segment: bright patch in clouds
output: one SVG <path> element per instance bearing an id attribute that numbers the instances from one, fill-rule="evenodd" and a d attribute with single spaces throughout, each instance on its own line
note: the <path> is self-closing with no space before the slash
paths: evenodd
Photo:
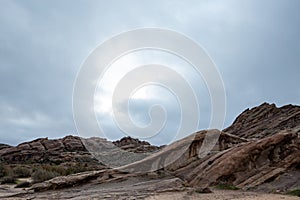
<path id="1" fill-rule="evenodd" d="M 112 99 L 115 88 L 120 80 L 128 73 L 137 68 L 144 65 L 158 64 L 169 68 L 175 71 L 193 88 L 197 88 L 194 94 L 204 101 L 200 102 L 200 106 L 205 105 L 207 120 L 208 121 L 209 115 L 209 108 L 207 108 L 207 102 L 209 102 L 209 95 L 204 82 L 202 78 L 194 68 L 182 58 L 167 52 L 159 50 L 147 50 L 142 50 L 130 53 L 116 60 L 106 71 L 99 81 L 94 98 L 94 108 L 97 119 L 104 132 L 108 133 L 107 137 L 112 140 L 126 136 L 122 131 L 118 129 L 114 120 L 112 105 Z M 129 114 L 130 118 L 135 125 L 139 127 L 145 127 L 151 122 L 150 113 L 152 106 L 159 105 L 165 110 L 166 118 L 166 124 L 163 130 L 160 132 L 159 137 L 146 139 L 157 144 L 164 144 L 172 140 L 177 131 L 181 121 L 181 108 L 177 98 L 173 93 L 163 86 L 155 84 L 157 80 L 153 80 L 153 83 L 151 83 L 139 86 L 131 93 L 131 95 L 126 102 L 120 102 L 115 111 L 123 115 Z M 128 113 L 123 105 L 128 104 Z M 173 82 L 177 80 L 167 80 Z M 203 122 L 204 126 L 206 126 L 206 122 Z M 167 79 L 170 77 L 164 77 Z"/>

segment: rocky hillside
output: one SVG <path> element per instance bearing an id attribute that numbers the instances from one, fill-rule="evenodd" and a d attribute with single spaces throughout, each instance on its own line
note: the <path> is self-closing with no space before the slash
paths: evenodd
<path id="1" fill-rule="evenodd" d="M 263 188 L 269 192 L 272 190 L 284 190 L 289 187 L 300 188 L 300 145 L 299 130 L 285 130 L 266 138 L 240 144 L 224 151 L 221 151 L 202 160 L 198 160 L 183 167 L 175 170 L 175 174 L 181 176 L 193 186 L 200 187 L 206 187 L 221 184 L 231 185 L 243 189 L 254 189 Z M 285 182 L 286 177 L 290 177 L 288 182 Z M 275 181 L 280 184 L 271 183 Z"/>
<path id="2" fill-rule="evenodd" d="M 286 130 L 263 139 L 247 141 L 221 131 L 217 145 L 210 154 L 203 158 L 199 158 L 199 151 L 206 135 L 209 134 L 216 134 L 217 130 L 211 130 L 209 131 L 201 131 L 170 145 L 158 152 L 153 154 L 145 159 L 123 167 L 118 169 L 111 169 L 84 173 L 76 175 L 55 178 L 51 180 L 33 185 L 29 190 L 40 191 L 51 190 L 61 188 L 67 188 L 88 181 L 86 189 L 93 187 L 91 192 L 107 186 L 111 187 L 120 183 L 126 183 L 135 187 L 134 192 L 135 195 L 147 195 L 159 192 L 188 190 L 202 192 L 210 192 L 210 188 L 217 187 L 221 185 L 229 188 L 269 192 L 277 191 L 283 193 L 300 188 L 300 143 L 299 130 Z M 132 188 L 123 184 L 117 188 L 107 189 L 112 194 L 122 194 L 123 199 L 129 198 L 134 193 L 128 193 Z M 173 158 L 173 155 L 184 152 L 180 158 L 174 162 L 168 164 L 168 160 Z M 142 172 L 157 166 L 158 165 L 165 166 L 164 168 L 150 172 Z M 160 182 L 169 183 L 166 185 L 159 185 Z M 112 199 L 116 198 L 114 195 L 107 199 Z M 98 189 L 93 186 L 100 185 Z M 227 145 L 223 145 L 226 140 Z"/>
<path id="3" fill-rule="evenodd" d="M 69 162 L 76 162 L 92 164 L 101 164 L 94 158 L 91 155 L 84 146 L 83 141 L 87 142 L 92 140 L 94 141 L 101 142 L 105 139 L 97 138 L 82 139 L 76 136 L 67 136 L 61 139 L 56 139 L 40 138 L 32 141 L 19 144 L 15 147 L 3 144 L 0 145 L 0 161 L 9 164 L 23 164 L 38 163 L 57 164 Z M 126 137 L 112 143 L 122 149 L 130 152 L 141 153 L 145 152 L 149 153 L 160 150 L 158 147 L 151 145 L 147 142 L 136 139 L 130 137 Z"/>
<path id="4" fill-rule="evenodd" d="M 15 147 L 7 146 L 4 148 L 0 149 L 0 157 L 2 161 L 8 164 L 15 164 L 28 163 L 26 164 L 35 163 L 49 163 L 58 164 L 66 162 L 95 162 L 85 148 L 81 141 L 79 137 L 73 136 L 67 136 L 61 139 L 55 139 L 51 140 L 47 138 L 41 138 L 28 142 L 22 143 Z"/>
<path id="5" fill-rule="evenodd" d="M 116 169 L 106 169 L 55 178 L 44 182 L 32 185 L 28 190 L 36 192 L 64 188 L 58 192 L 52 190 L 50 195 L 66 195 L 62 198 L 71 198 L 83 193 L 90 197 L 96 193 L 99 199 L 127 199 L 133 196 L 139 196 L 143 198 L 158 192 L 175 191 L 209 192 L 217 187 L 234 189 L 283 193 L 300 190 L 300 133 L 299 106 L 288 105 L 278 108 L 273 104 L 265 103 L 257 107 L 245 111 L 234 121 L 233 125 L 222 131 L 216 130 L 205 130 L 190 135 L 163 148 L 149 147 L 149 143 L 127 138 L 114 142 L 115 145 L 131 152 L 138 152 L 139 148 L 151 150 L 152 154 L 143 159 Z M 217 134 L 216 143 L 210 152 L 202 148 L 204 143 L 209 146 Z M 21 195 L 27 198 L 36 197 L 39 193 L 30 194 L 24 191 Z M 3 152 L 13 147 L 8 147 L 1 150 Z M 76 189 L 71 188 L 78 184 Z"/>
<path id="6" fill-rule="evenodd" d="M 223 131 L 229 133 L 242 137 L 247 138 L 263 138 L 274 134 L 282 130 L 285 130 L 290 128 L 294 128 L 300 125 L 300 106 L 292 105 L 288 105 L 278 108 L 273 104 L 263 103 L 262 105 L 255 107 L 251 109 L 247 109 L 238 116 L 231 126 L 230 126 Z"/>
<path id="7" fill-rule="evenodd" d="M 4 144 L 0 144 L 0 150 L 5 148 L 12 147 L 10 145 Z"/>

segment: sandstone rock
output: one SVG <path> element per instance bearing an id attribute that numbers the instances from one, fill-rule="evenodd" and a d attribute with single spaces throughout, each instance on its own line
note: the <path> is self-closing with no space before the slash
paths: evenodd
<path id="1" fill-rule="evenodd" d="M 43 140 L 42 139 L 41 144 L 44 146 L 45 150 L 50 151 L 63 151 L 65 149 L 64 145 L 61 140 L 56 139 L 54 140 L 50 140 L 46 139 L 48 140 Z"/>
<path id="2" fill-rule="evenodd" d="M 129 137 L 125 137 L 121 139 L 113 142 L 113 144 L 122 149 L 126 151 L 137 153 L 149 153 L 158 151 L 162 148 L 155 146 L 154 146 L 149 143 L 145 141 L 140 141 L 140 140 Z"/>
<path id="3" fill-rule="evenodd" d="M 238 116 L 231 126 L 230 126 L 222 131 L 236 135 L 241 137 L 250 138 L 263 138 L 270 135 L 278 133 L 279 131 L 294 128 L 300 125 L 300 106 L 292 105 L 288 105 L 278 108 L 273 104 L 264 103 L 257 107 L 251 109 L 247 109 Z"/>
<path id="4" fill-rule="evenodd" d="M 160 148 L 149 144 L 148 142 L 142 141 L 128 137 L 122 139 L 113 143 L 102 138 L 91 138 L 85 139 L 75 136 L 67 136 L 61 139 L 56 139 L 40 138 L 29 142 L 25 142 L 15 147 L 13 147 L 6 145 L 0 145 L 0 158 L 4 163 L 13 164 L 43 163 L 53 164 L 57 164 L 69 162 L 73 162 L 86 163 L 96 165 L 103 165 L 103 164 L 94 157 L 97 153 L 104 154 L 105 158 L 105 151 L 111 147 L 116 151 L 114 152 L 117 157 L 123 157 L 123 162 L 121 158 L 117 159 L 112 155 L 113 152 L 109 151 L 107 157 L 115 161 L 117 167 L 119 162 L 122 163 L 126 162 L 131 163 L 137 160 L 140 160 L 150 154 L 159 150 Z M 102 146 L 104 149 L 94 149 L 92 148 L 95 143 L 97 147 Z M 93 155 L 86 149 L 85 145 L 87 145 L 93 154 Z M 135 160 L 130 160 L 131 155 L 135 155 Z M 124 156 L 125 154 L 129 155 Z"/>
<path id="5" fill-rule="evenodd" d="M 127 170 L 131 172 L 138 172 L 142 170 L 151 170 L 151 167 L 162 166 L 164 171 L 172 174 L 182 179 L 190 186 L 198 188 L 207 188 L 222 183 L 245 189 L 252 189 L 272 181 L 286 173 L 292 173 L 299 174 L 300 158 L 300 140 L 298 128 L 291 130 L 286 130 L 259 140 L 248 140 L 222 132 L 220 132 L 220 136 L 217 144 L 210 153 L 203 157 L 199 157 L 199 152 L 203 143 L 206 134 L 213 134 L 217 130 L 202 131 L 192 135 L 179 141 L 175 142 L 159 152 L 152 155 L 142 160 L 121 168 L 119 170 Z M 282 182 L 280 188 L 272 187 L 277 189 L 286 190 L 292 186 L 300 184 L 296 178 L 293 182 Z M 176 155 L 180 155 L 176 162 L 167 162 Z M 263 190 L 270 192 L 271 188 Z"/>
<path id="6" fill-rule="evenodd" d="M 184 171 L 178 171 L 192 186 L 202 186 L 213 185 L 224 182 L 238 187 L 247 189 L 249 188 L 253 188 L 266 182 L 273 180 L 281 174 L 289 170 L 299 171 L 300 170 L 295 168 L 300 164 L 300 143 L 298 133 L 291 131 L 284 131 L 274 135 L 257 141 L 252 141 L 245 144 L 236 146 L 212 156 L 203 162 L 198 164 L 195 168 L 194 164 L 186 167 Z M 209 164 L 210 161 L 214 164 Z M 181 174 L 186 171 L 186 174 Z"/>
<path id="7" fill-rule="evenodd" d="M 56 177 L 50 180 L 40 183 L 35 184 L 28 189 L 30 190 L 39 191 L 43 191 L 51 189 L 56 189 L 74 186 L 75 185 L 81 184 L 90 180 L 95 179 L 105 172 L 103 169 L 102 171 L 98 171 L 86 172 L 65 176 Z"/>
<path id="8" fill-rule="evenodd" d="M 23 143 L 16 147 L 5 147 L 0 149 L 1 158 L 10 162 L 21 161 L 25 159 L 41 160 L 50 162 L 63 161 L 78 161 L 90 155 L 82 144 L 88 144 L 91 149 L 103 154 L 107 153 L 106 157 L 123 163 L 122 158 L 129 161 L 127 165 L 113 169 L 81 173 L 68 176 L 58 177 L 45 182 L 33 185 L 31 189 L 37 191 L 70 187 L 91 181 L 90 185 L 99 185 L 112 188 L 117 183 L 124 188 L 120 194 L 127 198 L 130 194 L 135 195 L 137 191 L 147 191 L 147 195 L 152 192 L 176 191 L 191 187 L 208 192 L 210 187 L 220 184 L 225 184 L 247 190 L 254 189 L 267 192 L 276 191 L 284 192 L 300 187 L 300 133 L 299 106 L 288 105 L 278 108 L 273 104 L 264 103 L 260 106 L 244 111 L 235 121 L 232 125 L 223 131 L 213 130 L 200 131 L 173 143 L 163 148 L 153 146 L 146 142 L 127 137 L 113 143 L 101 138 L 93 138 L 80 140 L 78 137 L 68 136 L 60 140 L 50 141 L 46 138 L 38 139 L 28 143 Z M 141 152 L 142 157 L 136 161 L 130 156 L 137 152 Z M 120 195 L 109 195 L 113 199 L 119 199 Z M 127 184 L 131 185 L 131 191 L 128 190 Z M 105 187 L 102 191 L 105 192 Z"/>
<path id="9" fill-rule="evenodd" d="M 57 164 L 67 162 L 76 162 L 79 160 L 85 160 L 88 162 L 97 162 L 91 157 L 90 153 L 86 150 L 81 142 L 79 137 L 71 136 L 67 136 L 61 139 L 50 140 L 47 138 L 41 138 L 28 142 L 22 143 L 15 147 L 8 147 L 0 149 L 0 154 L 1 160 L 5 163 L 10 164 L 43 163 L 52 163 Z M 76 155 L 72 153 L 76 151 Z M 82 159 L 79 158 L 82 157 Z M 89 157 L 89 159 L 86 158 Z"/>
<path id="10" fill-rule="evenodd" d="M 0 150 L 6 148 L 10 148 L 12 146 L 5 144 L 1 144 L 0 142 Z"/>
<path id="11" fill-rule="evenodd" d="M 80 138 L 75 136 L 67 136 L 63 138 L 62 141 L 64 145 L 66 150 L 69 151 L 86 151 L 86 149 L 83 144 Z"/>

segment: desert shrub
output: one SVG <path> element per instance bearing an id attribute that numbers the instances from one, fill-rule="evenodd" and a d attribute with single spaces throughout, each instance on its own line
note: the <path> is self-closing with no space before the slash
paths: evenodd
<path id="1" fill-rule="evenodd" d="M 77 164 L 68 166 L 56 165 L 51 165 L 47 164 L 49 165 L 43 165 L 35 166 L 35 168 L 33 168 L 31 177 L 32 177 L 33 182 L 42 182 L 58 176 L 63 176 L 81 172 L 86 171 L 87 171 L 88 167 L 85 165 L 81 164 Z"/>
<path id="2" fill-rule="evenodd" d="M 42 168 L 43 169 L 49 172 L 53 172 L 58 174 L 61 175 L 65 175 L 65 171 L 66 171 L 64 167 L 59 165 L 43 165 Z"/>
<path id="3" fill-rule="evenodd" d="M 36 183 L 45 181 L 51 179 L 55 177 L 60 176 L 60 174 L 56 172 L 50 171 L 48 171 L 44 169 L 37 169 L 34 173 L 33 171 L 32 177 L 31 175 L 33 182 L 35 182 Z"/>
<path id="4" fill-rule="evenodd" d="M 286 194 L 294 196 L 300 196 L 300 189 L 296 189 L 294 190 L 288 191 Z"/>
<path id="5" fill-rule="evenodd" d="M 70 166 L 66 169 L 65 174 L 66 175 L 68 175 L 82 172 L 87 171 L 87 167 L 83 165 L 77 164 L 79 165 Z"/>
<path id="6" fill-rule="evenodd" d="M 217 190 L 218 189 L 229 190 L 238 190 L 240 189 L 236 187 L 236 186 L 223 183 L 221 184 L 216 185 Z"/>
<path id="7" fill-rule="evenodd" d="M 31 175 L 31 170 L 30 170 L 27 168 L 22 166 L 18 166 L 14 168 L 13 171 L 14 175 L 19 178 L 23 178 L 30 177 Z"/>
<path id="8" fill-rule="evenodd" d="M 63 176 L 77 173 L 85 171 L 87 171 L 88 167 L 82 164 L 76 164 L 74 165 L 65 166 L 59 165 L 46 165 L 42 166 L 42 170 L 43 169 L 47 171 L 58 173 L 59 175 L 63 175 Z"/>
<path id="9" fill-rule="evenodd" d="M 1 162 L 0 165 L 0 177 L 4 177 L 5 175 L 5 169 L 3 164 Z"/>
<path id="10" fill-rule="evenodd" d="M 1 171 L 1 175 L 3 176 L 0 176 L 1 177 L 5 177 L 8 176 L 6 177 L 12 176 L 10 177 L 15 177 L 14 173 L 12 169 L 9 165 L 5 165 L 3 164 L 1 168 L 2 168 Z"/>
<path id="11" fill-rule="evenodd" d="M 1 180 L 1 184 L 15 183 L 16 182 L 16 178 L 12 176 L 4 176 Z"/>

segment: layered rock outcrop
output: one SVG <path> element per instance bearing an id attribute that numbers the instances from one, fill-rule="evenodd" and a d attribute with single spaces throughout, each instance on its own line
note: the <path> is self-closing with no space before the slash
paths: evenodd
<path id="1" fill-rule="evenodd" d="M 199 157 L 199 152 L 207 134 L 215 134 L 217 130 L 201 131 L 188 137 L 178 141 L 142 160 L 114 170 L 111 169 L 75 175 L 51 180 L 44 183 L 31 186 L 36 191 L 59 188 L 79 184 L 92 177 L 94 184 L 99 184 L 119 182 L 134 178 L 137 183 L 144 178 L 157 180 L 178 178 L 182 181 L 181 188 L 190 187 L 202 190 L 206 188 L 221 184 L 229 185 L 241 189 L 261 190 L 265 192 L 279 191 L 283 192 L 299 188 L 300 184 L 299 180 L 300 174 L 300 134 L 299 130 L 286 130 L 262 139 L 249 141 L 231 135 L 224 132 L 220 132 L 220 136 L 214 150 L 204 157 Z M 184 153 L 175 162 L 167 163 L 174 155 L 174 153 Z M 225 146 L 221 145 L 225 140 L 231 145 Z M 151 171 L 151 169 L 157 167 L 159 164 L 162 168 Z M 169 190 L 175 189 L 169 186 Z M 193 137 L 193 142 L 189 143 Z"/>
<path id="2" fill-rule="evenodd" d="M 223 130 L 225 132 L 246 138 L 255 138 L 253 139 L 263 138 L 277 133 L 282 130 L 291 129 L 300 126 L 300 106 L 292 105 L 287 105 L 277 108 L 275 104 L 264 103 L 259 106 L 255 107 L 251 109 L 247 109 L 238 116 L 231 126 Z"/>
<path id="3" fill-rule="evenodd" d="M 300 132 L 296 130 L 286 130 L 266 138 L 241 144 L 224 151 L 215 154 L 206 159 L 201 162 L 200 160 L 190 164 L 183 169 L 185 170 L 176 170 L 175 173 L 185 178 L 192 186 L 203 187 L 224 183 L 235 186 L 238 188 L 249 189 L 249 188 L 253 189 L 265 184 L 267 184 L 279 178 L 284 175 L 296 174 L 300 175 Z M 285 190 L 290 187 L 299 188 L 300 186 L 300 180 L 295 179 L 289 183 L 278 185 L 273 185 L 267 190 Z"/>
<path id="4" fill-rule="evenodd" d="M 129 137 L 125 137 L 121 139 L 113 142 L 113 144 L 122 149 L 129 152 L 140 153 L 150 153 L 158 151 L 162 148 L 152 145 L 148 142 L 144 141 L 141 141 L 138 139 L 133 138 Z"/>
<path id="5" fill-rule="evenodd" d="M 108 144 L 113 146 L 120 151 L 124 150 L 124 151 L 132 153 L 151 153 L 158 151 L 161 148 L 156 146 L 150 144 L 150 143 L 129 137 L 121 138 L 123 139 L 113 142 L 107 141 L 106 139 L 98 138 L 93 138 L 83 139 L 79 137 L 75 136 L 67 136 L 61 139 L 55 139 L 41 138 L 28 142 L 22 143 L 16 146 L 15 147 L 3 144 L 0 145 L 0 161 L 9 164 L 20 164 L 41 163 L 58 164 L 68 162 L 75 162 L 97 164 L 101 164 L 97 159 L 92 156 L 90 152 L 86 149 L 86 145 L 94 144 L 94 143 L 107 145 Z"/>
<path id="6" fill-rule="evenodd" d="M 26 163 L 24 164 L 37 163 L 49 163 L 58 164 L 68 162 L 97 162 L 91 156 L 82 143 L 80 138 L 75 136 L 67 136 L 61 139 L 55 139 L 51 140 L 47 138 L 41 138 L 28 142 L 22 143 L 15 147 L 8 146 L 5 148 L 0 149 L 0 157 L 3 162 L 10 164 L 19 164 Z"/>
<path id="7" fill-rule="evenodd" d="M 125 182 L 135 185 L 139 188 L 139 183 L 144 182 L 143 191 L 152 192 L 157 189 L 157 185 L 165 191 L 182 190 L 189 188 L 195 188 L 201 191 L 206 191 L 206 188 L 222 184 L 246 190 L 260 190 L 266 192 L 284 192 L 300 188 L 300 123 L 299 119 L 300 107 L 289 105 L 278 108 L 274 105 L 265 103 L 260 106 L 244 111 L 231 126 L 222 131 L 214 130 L 208 130 L 200 131 L 173 143 L 163 148 L 153 147 L 148 143 L 129 138 L 114 142 L 116 146 L 131 153 L 142 152 L 146 149 L 153 153 L 142 159 L 118 168 L 89 172 L 57 178 L 32 186 L 31 189 L 37 191 L 69 187 L 88 181 L 92 181 L 91 185 L 110 184 Z M 52 142 L 39 139 L 28 144 L 24 143 L 15 148 L 9 147 L 0 149 L 0 156 L 16 155 L 20 153 L 19 148 L 29 151 L 33 148 L 43 152 L 50 149 L 54 152 L 63 153 L 66 146 L 65 140 Z M 77 144 L 76 151 L 81 148 L 80 144 L 73 141 Z M 104 142 L 104 138 L 92 141 Z M 163 186 L 158 183 L 169 183 Z M 144 147 L 143 151 L 137 149 Z M 73 151 L 69 147 L 69 152 Z M 87 152 L 82 148 L 81 151 Z"/>

